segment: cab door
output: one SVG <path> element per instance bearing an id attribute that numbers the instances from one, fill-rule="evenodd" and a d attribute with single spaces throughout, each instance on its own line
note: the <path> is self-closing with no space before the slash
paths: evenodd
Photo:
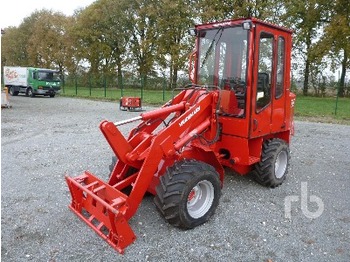
<path id="1" fill-rule="evenodd" d="M 273 92 L 275 84 L 275 65 L 274 61 L 275 53 L 275 40 L 273 29 L 260 25 L 256 26 L 255 39 L 255 46 L 252 87 L 251 110 L 250 138 L 263 136 L 271 132 L 272 102 Z"/>
<path id="2" fill-rule="evenodd" d="M 286 130 L 286 106 L 287 94 L 286 90 L 289 86 L 287 74 L 288 74 L 286 61 L 288 61 L 286 50 L 286 39 L 287 35 L 280 35 L 275 37 L 276 43 L 276 52 L 275 65 L 276 63 L 275 70 L 276 73 L 275 78 L 275 87 L 273 91 L 272 104 L 271 129 L 271 133 L 275 133 Z"/>

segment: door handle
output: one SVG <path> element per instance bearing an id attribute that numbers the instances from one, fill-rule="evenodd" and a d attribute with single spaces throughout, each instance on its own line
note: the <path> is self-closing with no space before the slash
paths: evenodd
<path id="1" fill-rule="evenodd" d="M 253 131 L 256 131 L 258 127 L 258 120 L 257 119 L 253 119 Z"/>

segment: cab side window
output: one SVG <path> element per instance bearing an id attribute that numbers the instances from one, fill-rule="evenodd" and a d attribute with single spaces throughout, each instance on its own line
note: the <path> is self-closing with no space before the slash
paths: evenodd
<path id="1" fill-rule="evenodd" d="M 278 40 L 277 68 L 277 72 L 276 87 L 275 97 L 276 99 L 281 97 L 283 95 L 284 87 L 284 78 L 285 58 L 285 41 L 283 37 L 279 37 Z"/>
<path id="2" fill-rule="evenodd" d="M 256 111 L 259 112 L 270 103 L 271 99 L 271 84 L 273 64 L 273 44 L 274 40 L 273 35 L 263 32 L 260 35 L 259 48 L 258 75 L 257 84 L 256 107 Z"/>

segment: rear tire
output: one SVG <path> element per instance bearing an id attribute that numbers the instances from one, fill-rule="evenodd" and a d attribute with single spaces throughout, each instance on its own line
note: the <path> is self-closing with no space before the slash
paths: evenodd
<path id="1" fill-rule="evenodd" d="M 218 173 L 211 165 L 194 160 L 182 160 L 167 168 L 166 173 L 160 178 L 160 182 L 156 189 L 156 196 L 154 200 L 158 209 L 169 223 L 174 226 L 188 229 L 193 228 L 207 222 L 214 213 L 219 203 L 221 192 L 221 185 Z"/>
<path id="2" fill-rule="evenodd" d="M 18 91 L 14 91 L 14 87 L 10 87 L 9 92 L 11 96 L 17 96 L 19 92 Z"/>
<path id="3" fill-rule="evenodd" d="M 56 97 L 55 96 L 55 94 L 50 94 L 49 96 L 52 98 Z"/>
<path id="4" fill-rule="evenodd" d="M 274 188 L 282 184 L 286 177 L 288 172 L 289 163 L 290 155 L 289 148 L 288 144 L 284 141 L 280 139 L 272 139 L 264 142 L 262 152 L 261 161 L 255 165 L 255 169 L 253 173 L 258 183 L 268 187 Z"/>

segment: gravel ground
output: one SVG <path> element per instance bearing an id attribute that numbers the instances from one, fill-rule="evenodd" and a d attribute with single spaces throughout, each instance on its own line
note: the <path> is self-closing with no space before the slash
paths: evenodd
<path id="1" fill-rule="evenodd" d="M 146 196 L 136 214 L 129 222 L 138 239 L 121 256 L 68 209 L 70 197 L 64 178 L 65 173 L 75 176 L 87 169 L 106 180 L 112 152 L 98 128 L 99 121 L 106 119 L 114 121 L 138 116 L 136 112 L 120 112 L 116 102 L 105 102 L 59 97 L 53 99 L 44 97 L 30 98 L 20 96 L 11 98 L 12 109 L 2 109 L 1 114 L 1 187 L 1 259 L 5 261 L 232 261 L 350 261 L 350 126 L 302 122 L 296 122 L 296 133 L 291 146 L 291 164 L 288 177 L 283 185 L 275 189 L 265 188 L 257 184 L 249 176 L 241 177 L 234 175 L 227 170 L 220 204 L 215 214 L 208 223 L 189 231 L 180 230 L 167 224 L 156 209 L 151 196 Z M 285 202 L 292 198 L 291 212 L 285 212 Z"/>

